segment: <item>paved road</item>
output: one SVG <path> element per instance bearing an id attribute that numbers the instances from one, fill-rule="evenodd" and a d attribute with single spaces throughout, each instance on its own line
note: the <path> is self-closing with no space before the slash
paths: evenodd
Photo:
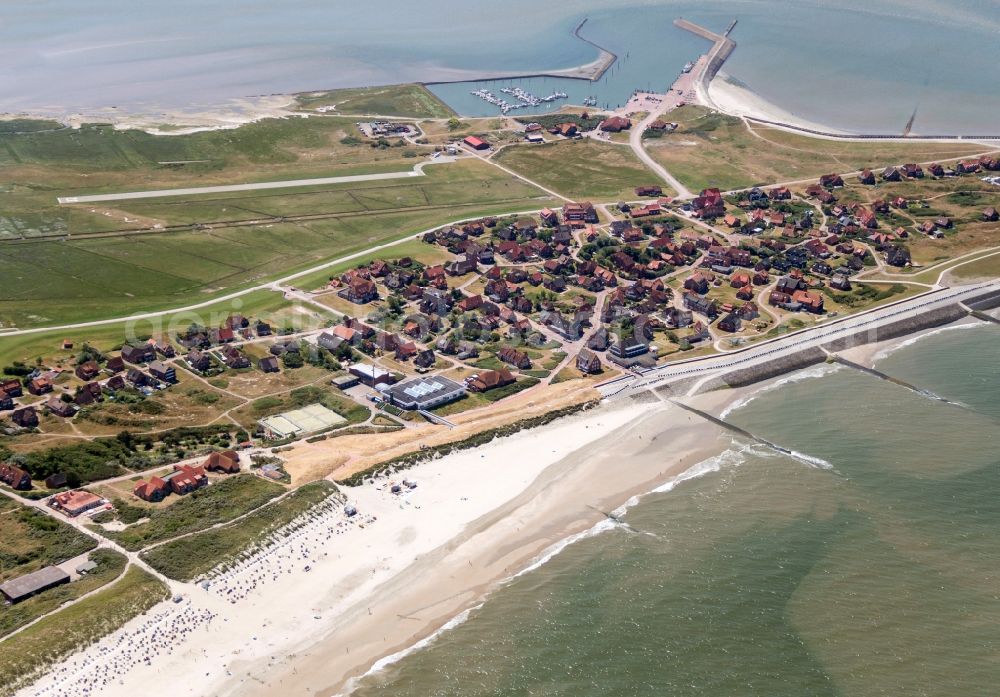
<path id="1" fill-rule="evenodd" d="M 692 192 L 662 166 L 652 158 L 643 146 L 642 135 L 650 124 L 675 105 L 672 100 L 665 100 L 661 104 L 661 108 L 654 110 L 638 124 L 634 124 L 630 132 L 629 143 L 635 153 L 645 165 L 656 173 L 676 191 L 678 198 L 686 199 L 694 197 Z"/>
<path id="2" fill-rule="evenodd" d="M 819 347 L 832 341 L 863 331 L 876 331 L 881 326 L 901 320 L 917 317 L 927 312 L 945 307 L 994 290 L 1000 290 L 1000 280 L 991 282 L 936 290 L 859 314 L 827 322 L 737 351 L 670 364 L 645 372 L 639 378 L 628 376 L 606 383 L 600 387 L 602 394 L 608 397 L 626 396 L 665 385 L 673 381 L 695 377 L 701 378 L 689 392 L 693 393 L 705 382 L 723 373 L 738 369 L 743 369 L 791 355 L 806 349 Z"/>
<path id="3" fill-rule="evenodd" d="M 453 162 L 458 158 L 451 156 L 438 156 L 440 157 L 418 163 L 411 171 L 331 177 L 211 186 L 104 194 L 61 197 L 57 199 L 60 204 L 88 203 L 139 199 L 198 195 L 313 186 L 406 178 L 424 176 L 423 167 L 432 164 L 441 164 Z"/>

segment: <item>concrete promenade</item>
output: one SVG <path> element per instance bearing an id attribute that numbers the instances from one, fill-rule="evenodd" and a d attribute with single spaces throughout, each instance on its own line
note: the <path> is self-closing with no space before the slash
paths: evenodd
<path id="1" fill-rule="evenodd" d="M 869 344 L 878 340 L 879 329 L 900 321 L 914 319 L 933 311 L 962 303 L 1000 289 L 1000 280 L 936 290 L 855 315 L 819 324 L 772 340 L 758 343 L 746 348 L 726 353 L 670 363 L 647 371 L 638 376 L 632 374 L 604 383 L 599 389 L 605 397 L 624 397 L 670 384 L 695 378 L 695 382 L 687 392 L 694 395 L 706 382 L 732 371 L 749 368 L 792 356 L 808 349 L 820 349 L 832 342 L 866 332 L 870 335 Z"/>

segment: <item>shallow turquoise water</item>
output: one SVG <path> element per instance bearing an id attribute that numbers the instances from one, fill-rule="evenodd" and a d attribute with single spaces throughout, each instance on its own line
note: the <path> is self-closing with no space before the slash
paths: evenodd
<path id="1" fill-rule="evenodd" d="M 720 31 L 738 17 L 734 37 L 740 45 L 725 69 L 773 102 L 810 120 L 845 129 L 899 132 L 916 108 L 915 132 L 990 132 L 996 130 L 1000 96 L 1000 7 L 992 0 L 965 0 L 949 3 L 930 0 L 680 0 L 578 0 L 570 4 L 509 0 L 501 5 L 480 5 L 444 0 L 417 3 L 388 0 L 371 7 L 319 0 L 231 0 L 159 2 L 41 0 L 29 3 L 2 2 L 0 29 L 0 111 L 86 109 L 116 106 L 123 110 L 151 111 L 211 105 L 230 98 L 347 86 L 456 79 L 487 71 L 533 72 L 579 65 L 594 59 L 596 50 L 570 36 L 579 19 L 590 17 L 584 35 L 622 56 L 622 62 L 598 85 L 567 80 L 523 83 L 538 94 L 559 88 L 577 98 L 593 94 L 601 104 L 622 104 L 635 88 L 666 89 L 685 62 L 702 52 L 707 43 L 672 27 L 671 20 L 681 15 Z M 496 113 L 494 108 L 468 95 L 469 86 L 436 88 L 465 115 Z"/>
<path id="2" fill-rule="evenodd" d="M 992 695 L 1000 675 L 1000 601 L 996 591 L 1000 564 L 1000 434 L 997 427 L 1000 329 L 986 327 L 937 335 L 894 353 L 880 366 L 910 380 L 921 377 L 943 395 L 971 406 L 971 410 L 949 406 L 845 368 L 766 392 L 729 416 L 735 423 L 829 465 L 825 467 L 739 445 L 716 461 L 719 470 L 683 483 L 668 493 L 650 495 L 627 514 L 639 534 L 617 529 L 575 543 L 543 567 L 519 578 L 490 598 L 469 620 L 361 685 L 356 696 L 604 695 L 755 696 Z M 980 366 L 975 378 L 966 377 L 969 364 Z"/>

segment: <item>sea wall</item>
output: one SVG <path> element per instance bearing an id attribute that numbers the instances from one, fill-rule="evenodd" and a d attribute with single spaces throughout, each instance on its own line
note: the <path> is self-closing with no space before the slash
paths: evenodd
<path id="1" fill-rule="evenodd" d="M 826 351 L 833 352 L 841 351 L 852 347 L 889 340 L 924 330 L 944 325 L 966 317 L 968 313 L 958 303 L 924 313 L 916 317 L 900 320 L 879 326 L 875 329 L 862 331 L 831 342 L 822 346 Z"/>
<path id="2" fill-rule="evenodd" d="M 802 350 L 794 354 L 776 359 L 763 364 L 730 372 L 720 376 L 723 383 L 730 387 L 741 387 L 770 379 L 777 376 L 823 363 L 826 359 L 826 354 L 820 349 L 815 347 Z"/>
<path id="3" fill-rule="evenodd" d="M 964 303 L 973 310 L 983 311 L 1000 307 L 1000 291 L 993 291 L 977 297 Z"/>

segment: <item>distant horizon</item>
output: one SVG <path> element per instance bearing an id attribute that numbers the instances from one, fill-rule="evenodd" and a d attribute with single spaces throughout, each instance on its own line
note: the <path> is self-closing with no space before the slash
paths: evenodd
<path id="1" fill-rule="evenodd" d="M 152 4 L 135 6 L 123 14 L 109 6 L 84 13 L 64 0 L 43 17 L 26 12 L 11 18 L 0 31 L 9 70 L 0 81 L 0 112 L 64 119 L 69 115 L 160 114 L 169 123 L 204 112 L 259 114 L 261 102 L 302 92 L 414 82 L 424 83 L 464 117 L 496 115 L 496 109 L 468 94 L 469 88 L 499 74 L 535 74 L 586 65 L 597 57 L 595 48 L 571 36 L 576 23 L 587 16 L 586 38 L 619 54 L 620 59 L 599 83 L 545 77 L 514 81 L 531 92 L 543 86 L 568 92 L 571 104 L 593 95 L 601 107 L 622 105 L 634 89 L 664 90 L 684 64 L 703 50 L 704 42 L 669 25 L 679 15 L 720 31 L 733 17 L 741 20 L 734 37 L 739 45 L 725 70 L 768 102 L 803 119 L 855 133 L 899 131 L 916 108 L 915 132 L 982 132 L 992 126 L 1000 106 L 1000 95 L 982 92 L 982 85 L 1000 83 L 1000 44 L 989 39 L 1000 18 L 987 2 L 975 2 L 973 9 L 947 15 L 933 3 L 907 4 L 904 15 L 897 0 L 881 0 L 832 10 L 819 3 L 789 3 L 784 0 L 697 3 L 666 1 L 634 7 L 631 0 L 538 10 L 521 0 L 501 14 L 478 16 L 460 12 L 451 1 L 438 1 L 417 13 L 401 5 L 391 12 L 405 20 L 406 29 L 345 15 L 344 10 L 295 0 L 296 8 L 257 7 L 257 11 L 233 15 L 232 3 L 188 4 L 193 14 L 182 18 Z M 882 56 L 885 35 L 921 48 L 903 63 L 887 65 Z M 959 57 L 932 47 L 961 41 L 966 48 Z M 507 50 L 514 36 L 519 50 Z M 783 12 L 763 14 L 780 4 Z M 531 11 L 531 24 L 519 19 Z M 951 106 L 965 104 L 960 115 Z"/>

